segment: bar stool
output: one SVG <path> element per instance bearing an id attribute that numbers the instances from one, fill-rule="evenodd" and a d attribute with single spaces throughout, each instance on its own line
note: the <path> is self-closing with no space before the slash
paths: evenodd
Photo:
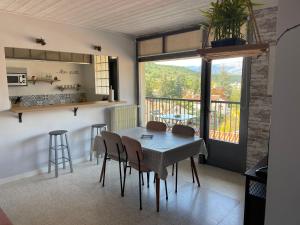
<path id="1" fill-rule="evenodd" d="M 71 173 L 73 172 L 72 161 L 68 142 L 67 133 L 69 131 L 63 130 L 55 130 L 50 132 L 49 133 L 50 137 L 49 146 L 49 154 L 48 169 L 48 173 L 51 173 L 51 164 L 53 163 L 55 166 L 55 177 L 58 177 L 58 166 L 59 164 L 63 164 L 63 169 L 67 168 L 66 167 L 66 159 L 69 163 Z M 62 154 L 62 158 L 58 158 L 58 150 L 61 150 Z M 66 148 L 69 157 L 65 157 L 65 153 L 64 151 Z M 54 158 L 54 162 L 52 159 L 52 152 L 53 150 L 55 155 Z M 58 140 L 57 139 L 59 135 L 60 137 L 60 144 L 58 144 Z M 63 136 L 65 136 L 65 143 L 64 145 Z M 53 143 L 53 138 L 54 140 L 54 146 Z M 61 160 L 60 162 L 58 161 Z"/>
<path id="2" fill-rule="evenodd" d="M 93 145 L 95 137 L 95 134 L 97 135 L 101 134 L 101 131 L 105 130 L 106 132 L 107 130 L 107 124 L 103 124 L 105 123 L 101 124 L 93 124 L 91 127 L 91 142 L 90 157 L 90 161 L 92 161 L 93 157 Z M 99 155 L 97 154 L 96 156 L 97 160 L 97 164 L 99 164 Z M 96 133 L 95 133 L 95 129 L 96 129 Z"/>

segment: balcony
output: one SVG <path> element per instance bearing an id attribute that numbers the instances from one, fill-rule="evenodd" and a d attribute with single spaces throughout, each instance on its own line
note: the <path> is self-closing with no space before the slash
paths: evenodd
<path id="1" fill-rule="evenodd" d="M 153 120 L 165 122 L 167 125 L 169 130 L 176 124 L 181 124 L 188 125 L 194 128 L 196 132 L 196 135 L 200 135 L 200 122 L 201 100 L 168 98 L 146 97 L 145 100 L 144 120 L 145 122 Z M 233 143 L 239 143 L 240 105 L 240 102 L 222 101 L 211 101 L 209 121 L 209 138 L 215 140 Z"/>

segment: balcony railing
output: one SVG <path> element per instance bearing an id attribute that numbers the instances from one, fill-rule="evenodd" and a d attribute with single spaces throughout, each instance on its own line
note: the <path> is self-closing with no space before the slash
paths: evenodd
<path id="1" fill-rule="evenodd" d="M 196 134 L 199 135 L 200 131 L 200 120 L 201 102 L 200 100 L 188 99 L 162 98 L 150 97 L 146 97 L 145 100 L 144 122 L 153 120 L 165 122 L 170 130 L 174 124 L 182 124 L 192 126 L 196 130 Z M 209 138 L 211 139 L 234 143 L 238 143 L 239 141 L 240 108 L 240 102 L 222 101 L 211 101 L 211 107 L 209 122 Z"/>

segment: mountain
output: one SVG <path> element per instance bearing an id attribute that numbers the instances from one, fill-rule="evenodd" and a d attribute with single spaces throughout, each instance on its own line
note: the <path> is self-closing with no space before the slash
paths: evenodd
<path id="1" fill-rule="evenodd" d="M 240 76 L 242 69 L 242 65 L 238 64 L 232 64 L 228 65 L 220 64 L 214 64 L 212 68 L 212 73 L 213 75 L 218 74 L 224 69 L 226 72 L 232 75 L 236 75 Z M 185 67 L 192 71 L 197 73 L 201 73 L 201 66 L 189 66 Z"/>

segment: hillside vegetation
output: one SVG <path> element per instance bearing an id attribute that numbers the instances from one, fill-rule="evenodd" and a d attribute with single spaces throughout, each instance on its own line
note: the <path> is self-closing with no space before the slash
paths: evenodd
<path id="1" fill-rule="evenodd" d="M 146 62 L 145 65 L 145 93 L 147 97 L 160 97 L 177 98 L 200 99 L 201 77 L 200 73 L 195 68 L 191 68 L 179 66 L 175 66 L 156 64 L 152 62 Z M 240 95 L 240 82 L 241 78 L 240 74 L 234 74 L 227 71 L 231 71 L 226 68 L 226 70 L 223 68 L 214 68 L 212 76 L 212 94 L 223 100 L 239 101 Z"/>

